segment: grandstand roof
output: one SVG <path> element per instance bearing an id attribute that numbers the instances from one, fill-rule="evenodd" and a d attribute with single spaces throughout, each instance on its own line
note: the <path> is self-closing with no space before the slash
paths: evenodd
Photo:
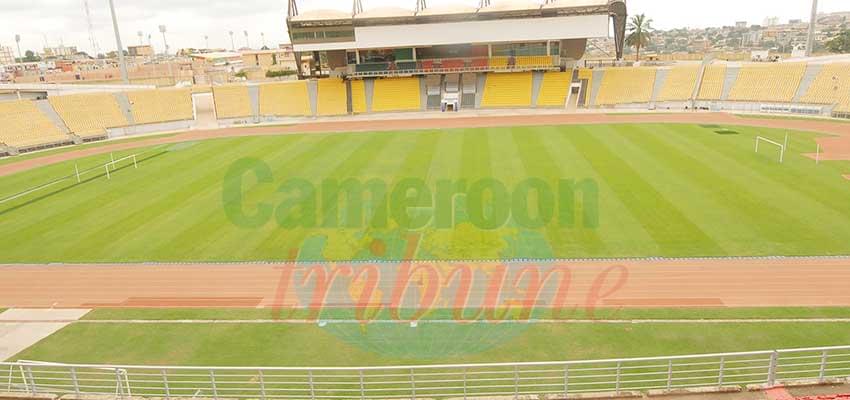
<path id="1" fill-rule="evenodd" d="M 378 8 L 370 9 L 354 16 L 355 19 L 379 18 L 414 17 L 415 11 L 399 7 L 380 7 Z"/>
<path id="2" fill-rule="evenodd" d="M 532 0 L 503 0 L 492 3 L 490 6 L 479 9 L 479 13 L 501 12 L 535 10 L 539 9 L 543 6 L 539 2 Z"/>
<path id="3" fill-rule="evenodd" d="M 609 4 L 608 0 L 557 0 L 547 4 L 543 5 L 543 9 L 564 8 L 577 8 L 582 7 L 601 6 L 605 6 Z"/>
<path id="4" fill-rule="evenodd" d="M 296 16 L 290 18 L 291 21 L 307 21 L 330 20 L 342 20 L 351 18 L 351 13 L 336 10 L 324 9 L 318 10 L 306 11 Z"/>
<path id="5" fill-rule="evenodd" d="M 471 14 L 477 12 L 478 8 L 476 7 L 459 4 L 447 4 L 438 6 L 425 8 L 417 13 L 417 16 L 449 15 L 454 14 Z"/>

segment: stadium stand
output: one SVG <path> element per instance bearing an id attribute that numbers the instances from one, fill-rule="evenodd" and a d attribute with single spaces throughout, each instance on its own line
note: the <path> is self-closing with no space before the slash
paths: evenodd
<path id="1" fill-rule="evenodd" d="M 365 89 L 365 82 L 362 80 L 351 80 L 351 88 L 352 110 L 355 113 L 363 113 L 367 112 L 366 96 Z"/>
<path id="2" fill-rule="evenodd" d="M 850 64 L 837 63 L 824 65 L 804 96 L 799 100 L 803 103 L 837 105 L 836 112 L 850 112 Z"/>
<path id="3" fill-rule="evenodd" d="M 553 66 L 553 57 L 549 56 L 518 56 L 515 60 L 515 65 L 518 67 L 540 67 Z"/>
<path id="4" fill-rule="evenodd" d="M 683 101 L 690 100 L 697 82 L 700 66 L 698 65 L 690 65 L 686 66 L 679 66 L 671 68 L 656 99 L 658 101 Z"/>
<path id="5" fill-rule="evenodd" d="M 530 107 L 532 95 L 532 72 L 523 72 L 521 73 L 491 73 L 487 74 L 481 105 L 483 107 Z"/>
<path id="6" fill-rule="evenodd" d="M 708 65 L 705 70 L 699 92 L 698 97 L 699 100 L 720 100 L 723 94 L 723 90 L 726 73 L 726 65 Z"/>
<path id="7" fill-rule="evenodd" d="M 6 102 L 0 102 L 0 143 L 21 149 L 35 148 L 70 142 L 71 138 L 65 134 L 41 112 L 33 101 L 25 100 Z"/>
<path id="8" fill-rule="evenodd" d="M 266 84 L 259 86 L 259 107 L 260 114 L 268 116 L 306 116 L 312 114 L 307 85 L 307 81 L 298 81 Z"/>
<path id="9" fill-rule="evenodd" d="M 137 124 L 142 124 L 159 123 L 194 119 L 194 114 L 190 89 L 161 89 L 159 90 L 133 91 L 126 94 L 129 100 L 134 121 Z"/>
<path id="10" fill-rule="evenodd" d="M 728 101 L 777 102 L 791 102 L 800 84 L 806 69 L 806 63 L 774 63 L 772 64 L 745 64 L 741 69 L 737 79 L 730 92 Z"/>
<path id="11" fill-rule="evenodd" d="M 420 82 L 419 78 L 398 78 L 396 79 L 378 79 L 374 81 L 375 85 L 373 95 L 372 110 L 376 112 L 389 111 L 417 111 L 421 109 L 421 95 Z"/>
<path id="12" fill-rule="evenodd" d="M 73 134 L 85 139 L 103 136 L 107 134 L 106 129 L 126 126 L 129 124 L 115 97 L 112 93 L 87 93 L 85 94 L 77 94 L 57 96 L 50 96 L 48 99 L 51 105 Z"/>
<path id="13" fill-rule="evenodd" d="M 224 119 L 248 117 L 252 115 L 248 89 L 246 86 L 236 85 L 232 86 L 218 86 L 213 88 L 213 92 L 215 104 L 216 115 L 218 119 Z"/>
<path id="14" fill-rule="evenodd" d="M 572 71 L 568 72 L 548 72 L 544 73 L 541 87 L 537 102 L 537 106 L 542 107 L 564 107 L 571 81 Z"/>
<path id="15" fill-rule="evenodd" d="M 656 69 L 652 68 L 638 67 L 621 67 L 605 69 L 596 102 L 597 105 L 610 105 L 636 103 L 646 103 L 651 100 L 656 73 Z"/>
<path id="16" fill-rule="evenodd" d="M 347 114 L 347 92 L 345 83 L 342 80 L 330 78 L 328 79 L 318 79 L 318 86 L 317 115 L 324 116 L 342 115 Z"/>

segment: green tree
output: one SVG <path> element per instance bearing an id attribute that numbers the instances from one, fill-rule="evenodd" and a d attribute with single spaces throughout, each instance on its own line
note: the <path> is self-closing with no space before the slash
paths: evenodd
<path id="1" fill-rule="evenodd" d="M 833 53 L 850 53 L 850 30 L 844 30 L 833 38 L 827 42 L 826 46 L 829 51 Z"/>
<path id="2" fill-rule="evenodd" d="M 632 17 L 628 24 L 627 28 L 629 33 L 626 39 L 626 45 L 636 48 L 636 61 L 640 61 L 640 54 L 641 48 L 645 47 L 650 43 L 652 35 L 653 29 L 651 26 L 652 19 L 646 18 L 645 14 L 640 14 Z"/>

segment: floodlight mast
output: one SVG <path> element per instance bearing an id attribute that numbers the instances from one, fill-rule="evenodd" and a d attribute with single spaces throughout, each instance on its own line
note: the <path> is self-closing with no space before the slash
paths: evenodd
<path id="1" fill-rule="evenodd" d="M 815 32 L 817 20 L 818 4 L 818 0 L 812 0 L 812 6 L 811 15 L 808 32 L 806 52 L 806 57 L 811 57 L 813 53 L 815 37 Z"/>
<path id="2" fill-rule="evenodd" d="M 117 17 L 113 0 L 108 0 L 108 2 L 110 9 L 115 37 L 120 67 L 122 78 L 123 84 L 129 84 L 128 70 L 127 68 L 126 59 L 124 55 L 124 51 L 120 35 Z"/>

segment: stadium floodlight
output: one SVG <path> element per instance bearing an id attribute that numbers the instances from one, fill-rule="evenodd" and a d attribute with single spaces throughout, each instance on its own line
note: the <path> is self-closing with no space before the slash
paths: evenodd
<path id="1" fill-rule="evenodd" d="M 144 33 L 141 31 L 137 31 L 137 34 L 139 38 L 139 45 L 143 45 L 144 43 Z"/>
<path id="2" fill-rule="evenodd" d="M 811 16 L 808 31 L 806 54 L 807 58 L 812 56 L 815 39 L 815 31 L 817 20 L 818 4 L 818 0 L 812 0 L 812 5 Z"/>
<path id="3" fill-rule="evenodd" d="M 229 34 L 231 39 L 232 50 L 235 51 L 234 33 L 232 30 L 228 32 L 230 33 Z"/>
<path id="4" fill-rule="evenodd" d="M 164 43 L 164 48 L 165 48 L 164 52 L 166 56 L 169 54 L 169 48 L 166 35 L 167 29 L 165 25 L 159 25 L 159 32 L 162 34 Z"/>
<path id="5" fill-rule="evenodd" d="M 261 35 L 262 47 L 265 48 L 266 46 L 265 36 L 264 32 L 261 32 L 260 35 Z"/>
<path id="6" fill-rule="evenodd" d="M 245 37 L 246 43 L 246 48 L 249 49 L 250 49 L 249 36 L 248 31 L 246 30 L 244 31 L 243 32 Z"/>
<path id="7" fill-rule="evenodd" d="M 207 35 L 204 36 L 205 42 L 205 49 L 209 49 L 210 48 L 209 43 L 209 36 Z"/>
<path id="8" fill-rule="evenodd" d="M 128 72 L 123 46 L 121 40 L 117 18 L 113 0 L 108 0 L 109 5 L 112 19 L 114 34 L 115 34 L 117 50 L 119 61 L 123 84 L 129 84 Z"/>
<path id="9" fill-rule="evenodd" d="M 16 34 L 15 37 L 15 41 L 16 41 L 19 58 L 20 62 L 23 63 L 23 54 L 22 54 L 20 45 L 21 37 L 19 34 Z"/>

